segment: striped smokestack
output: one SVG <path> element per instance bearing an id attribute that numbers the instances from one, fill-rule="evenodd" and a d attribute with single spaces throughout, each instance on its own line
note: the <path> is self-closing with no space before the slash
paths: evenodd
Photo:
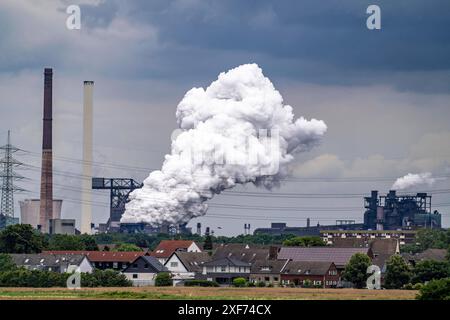
<path id="1" fill-rule="evenodd" d="M 91 234 L 92 210 L 91 199 L 92 179 L 93 144 L 93 95 L 94 81 L 84 81 L 84 96 L 83 119 L 83 171 L 82 194 L 82 204 L 81 227 L 81 233 Z"/>
<path id="2" fill-rule="evenodd" d="M 52 171 L 52 82 L 53 72 L 51 68 L 44 68 L 44 83 L 43 128 L 42 162 L 41 171 L 40 209 L 39 219 L 39 223 L 41 227 L 41 231 L 45 233 L 49 232 L 48 227 L 49 219 L 53 219 L 53 194 Z"/>

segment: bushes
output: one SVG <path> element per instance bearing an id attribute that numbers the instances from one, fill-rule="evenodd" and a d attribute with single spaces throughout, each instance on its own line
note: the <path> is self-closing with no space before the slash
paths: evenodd
<path id="1" fill-rule="evenodd" d="M 424 285 L 420 290 L 419 294 L 416 298 L 420 300 L 450 300 L 450 278 L 444 278 L 446 279 L 433 280 Z"/>
<path id="2" fill-rule="evenodd" d="M 2 272 L 0 274 L 0 287 L 62 287 L 66 286 L 66 281 L 70 274 L 62 274 L 54 272 L 37 270 L 15 269 L 17 270 Z"/>
<path id="3" fill-rule="evenodd" d="M 11 271 L 16 269 L 16 266 L 12 259 L 10 255 L 6 254 L 0 254 L 0 272 Z"/>
<path id="4" fill-rule="evenodd" d="M 48 271 L 36 270 L 27 270 L 22 268 L 11 271 L 0 272 L 0 287 L 42 287 L 66 287 L 68 277 L 72 274 L 66 273 L 60 273 Z M 122 274 L 113 270 L 95 270 L 92 274 L 82 273 L 81 276 L 81 287 L 117 287 L 132 286 L 131 282 Z"/>
<path id="5" fill-rule="evenodd" d="M 247 280 L 245 278 L 239 277 L 232 280 L 234 281 L 232 282 L 233 286 L 238 287 L 245 287 L 247 282 Z"/>
<path id="6" fill-rule="evenodd" d="M 158 273 L 155 280 L 155 286 L 172 286 L 173 284 L 173 282 L 170 273 L 166 272 L 161 272 L 163 273 Z"/>
<path id="7" fill-rule="evenodd" d="M 132 286 L 132 283 L 122 274 L 117 271 L 113 270 L 95 270 L 92 274 L 83 273 L 81 277 L 81 287 L 122 287 Z"/>
<path id="8" fill-rule="evenodd" d="M 219 287 L 219 285 L 218 283 L 214 281 L 202 280 L 188 280 L 186 281 L 185 281 L 184 285 L 190 287 L 194 286 L 207 287 Z"/>
<path id="9" fill-rule="evenodd" d="M 266 283 L 263 281 L 258 281 L 256 284 L 257 287 L 266 287 Z"/>

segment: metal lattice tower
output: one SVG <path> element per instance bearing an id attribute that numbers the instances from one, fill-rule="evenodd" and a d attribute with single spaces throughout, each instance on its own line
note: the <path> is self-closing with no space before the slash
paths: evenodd
<path id="1" fill-rule="evenodd" d="M 14 192 L 19 191 L 25 191 L 23 188 L 17 187 L 14 183 L 15 181 L 24 179 L 24 177 L 16 173 L 15 169 L 23 164 L 17 160 L 13 157 L 13 153 L 21 150 L 11 144 L 10 137 L 10 130 L 8 133 L 7 144 L 1 147 L 0 146 L 0 150 L 4 150 L 4 157 L 0 159 L 0 164 L 2 168 L 2 171 L 0 171 L 0 176 L 2 179 L 1 191 L 2 191 L 1 197 L 1 201 L 0 214 L 10 217 L 14 217 Z"/>

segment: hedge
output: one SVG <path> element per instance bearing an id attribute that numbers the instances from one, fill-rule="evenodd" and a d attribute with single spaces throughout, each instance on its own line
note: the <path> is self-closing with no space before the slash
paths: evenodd
<path id="1" fill-rule="evenodd" d="M 219 285 L 218 283 L 214 281 L 204 280 L 189 280 L 185 281 L 184 285 L 187 286 L 191 287 L 191 286 L 210 287 L 219 287 Z"/>

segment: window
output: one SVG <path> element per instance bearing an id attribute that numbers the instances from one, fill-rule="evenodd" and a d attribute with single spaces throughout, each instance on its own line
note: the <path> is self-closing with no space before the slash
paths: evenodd
<path id="1" fill-rule="evenodd" d="M 171 262 L 170 265 L 172 267 L 178 267 L 178 262 Z"/>
<path id="2" fill-rule="evenodd" d="M 147 263 L 145 264 L 144 265 L 144 269 L 148 269 L 149 265 Z"/>
<path id="3" fill-rule="evenodd" d="M 136 263 L 134 263 L 133 266 L 133 268 L 138 268 L 138 264 Z"/>
<path id="4" fill-rule="evenodd" d="M 137 279 L 138 278 L 138 274 L 134 274 L 132 275 L 133 279 Z"/>
<path id="5" fill-rule="evenodd" d="M 265 279 L 263 279 L 267 282 L 271 280 L 270 279 L 269 277 L 265 277 Z"/>
<path id="6" fill-rule="evenodd" d="M 113 268 L 116 269 L 118 268 L 118 263 L 117 262 L 113 262 Z"/>
<path id="7" fill-rule="evenodd" d="M 221 266 L 220 268 L 221 272 L 226 272 L 226 266 Z"/>
<path id="8" fill-rule="evenodd" d="M 274 281 L 278 281 L 279 280 L 278 277 L 274 277 Z"/>

